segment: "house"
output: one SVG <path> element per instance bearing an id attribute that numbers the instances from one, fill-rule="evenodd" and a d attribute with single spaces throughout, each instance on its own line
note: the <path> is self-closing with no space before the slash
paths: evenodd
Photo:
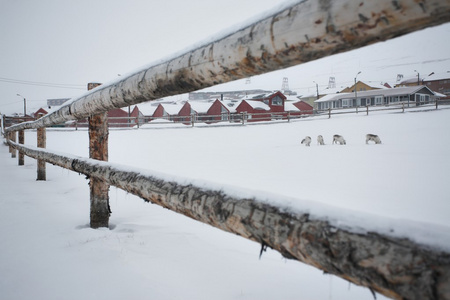
<path id="1" fill-rule="evenodd" d="M 130 106 L 127 111 L 121 108 L 113 109 L 109 111 L 108 112 L 108 127 L 132 127 L 136 125 L 141 117 L 139 110 L 137 106 L 133 106 L 135 107 L 131 110 Z M 127 118 L 130 117 L 131 119 Z"/>
<path id="2" fill-rule="evenodd" d="M 446 102 L 450 102 L 450 72 L 446 72 L 448 73 L 436 74 L 431 74 L 424 79 L 423 81 L 423 85 L 425 85 L 431 90 L 444 95 L 446 96 L 440 98 L 440 100 L 446 100 Z"/>
<path id="3" fill-rule="evenodd" d="M 270 107 L 270 111 L 273 113 L 280 113 L 280 114 L 285 112 L 284 108 L 285 100 L 287 99 L 285 95 L 279 91 L 271 93 L 247 96 L 245 99 L 246 100 L 260 101 L 264 103 Z"/>
<path id="4" fill-rule="evenodd" d="M 251 100 L 242 100 L 236 108 L 236 113 L 241 114 L 246 113 L 248 122 L 264 121 L 268 121 L 272 120 L 271 109 L 268 105 L 261 101 Z"/>
<path id="5" fill-rule="evenodd" d="M 152 117 L 159 104 L 160 103 L 150 102 L 143 102 L 145 103 L 140 103 L 139 106 L 138 105 L 140 116 L 141 114 L 140 121 L 142 123 L 147 123 L 151 121 L 152 119 Z"/>
<path id="6" fill-rule="evenodd" d="M 36 119 L 38 119 L 59 109 L 61 107 L 59 106 L 46 106 L 48 107 L 43 107 L 39 108 L 36 112 L 32 113 L 32 116 Z"/>
<path id="7" fill-rule="evenodd" d="M 355 93 L 347 93 L 331 94 L 323 97 L 315 101 L 316 108 L 319 110 L 342 108 L 346 108 L 384 105 L 401 104 L 405 104 L 413 106 L 429 103 L 429 102 L 434 100 L 435 96 L 434 92 L 425 86 L 410 86 L 412 87 L 391 88 L 357 92 L 357 99 L 355 99 Z"/>
<path id="8" fill-rule="evenodd" d="M 178 121 L 177 117 L 182 107 L 181 105 L 177 104 L 160 103 L 157 107 L 152 116 L 152 119 L 164 119 L 172 121 Z"/>
<path id="9" fill-rule="evenodd" d="M 387 83 L 367 83 L 360 81 L 353 85 L 349 87 L 343 89 L 338 92 L 341 93 L 350 93 L 355 91 L 355 87 L 357 92 L 365 91 L 382 89 L 391 88 L 391 86 Z"/>
<path id="10" fill-rule="evenodd" d="M 230 117 L 231 108 L 228 108 L 226 104 L 221 101 L 217 99 L 216 99 L 209 108 L 206 113 L 207 117 L 207 122 L 205 123 L 210 123 L 222 121 L 227 121 L 231 118 Z"/>
<path id="11" fill-rule="evenodd" d="M 192 120 L 192 116 L 194 116 L 196 122 L 197 121 L 203 121 L 208 120 L 207 113 L 211 105 L 210 103 L 205 102 L 201 102 L 191 101 L 193 102 L 186 101 L 182 107 L 178 114 L 178 120 L 179 122 L 183 122 L 185 124 L 191 124 Z"/>

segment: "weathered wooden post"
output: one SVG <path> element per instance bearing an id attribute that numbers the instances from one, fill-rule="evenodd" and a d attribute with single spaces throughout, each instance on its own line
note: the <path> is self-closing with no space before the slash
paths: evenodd
<path id="1" fill-rule="evenodd" d="M 18 130 L 18 142 L 23 145 L 25 141 L 25 137 L 24 130 L 20 130 L 19 132 Z M 18 164 L 19 166 L 24 165 L 24 153 L 19 151 L 18 158 Z"/>
<path id="2" fill-rule="evenodd" d="M 12 131 L 10 134 L 10 139 L 12 142 L 16 142 L 16 131 Z M 16 149 L 11 147 L 10 149 L 11 157 L 12 158 L 16 158 Z"/>
<path id="3" fill-rule="evenodd" d="M 90 228 L 109 227 L 109 222 L 110 211 L 109 202 L 109 185 L 97 178 L 91 176 L 90 181 Z M 108 161 L 108 122 L 107 111 L 90 117 L 88 118 L 89 126 L 89 154 L 90 158 L 103 161 Z M 101 84 L 99 83 L 88 83 L 88 90 L 92 89 Z"/>
<path id="4" fill-rule="evenodd" d="M 46 129 L 47 128 L 43 127 L 37 129 L 37 147 L 40 148 L 46 148 Z M 37 162 L 37 180 L 40 180 L 45 181 L 46 179 L 46 168 L 45 161 L 43 160 L 38 159 Z"/>

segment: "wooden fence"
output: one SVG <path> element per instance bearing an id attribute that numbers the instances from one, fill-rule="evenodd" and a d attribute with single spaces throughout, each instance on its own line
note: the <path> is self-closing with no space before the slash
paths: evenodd
<path id="1" fill-rule="evenodd" d="M 301 261 L 395 299 L 450 299 L 450 254 L 403 239 L 371 233 L 354 233 L 351 229 L 335 228 L 326 221 L 312 218 L 307 214 L 298 214 L 250 199 L 241 199 L 228 196 L 219 191 L 210 191 L 190 185 L 182 185 L 146 175 L 138 170 L 123 170 L 108 164 L 108 130 L 106 114 L 109 110 L 177 94 L 189 92 L 226 82 L 288 67 L 404 34 L 427 27 L 450 21 L 450 0 L 404 1 L 381 0 L 377 1 L 328 0 L 324 1 L 302 1 L 237 31 L 161 63 L 153 65 L 109 84 L 96 87 L 55 112 L 33 122 L 26 122 L 8 127 L 4 131 L 12 150 L 86 175 L 91 178 L 91 228 L 108 226 L 109 212 L 108 186 L 114 185 L 147 200 L 213 226 L 242 236 L 260 243 L 263 251 L 267 246 L 277 250 L 284 256 Z M 16 133 L 28 129 L 38 129 L 38 141 L 44 139 L 45 127 L 85 118 L 89 118 L 90 158 L 62 156 L 44 149 L 46 143 L 40 143 L 38 147 L 24 146 L 23 141 L 15 142 Z"/>

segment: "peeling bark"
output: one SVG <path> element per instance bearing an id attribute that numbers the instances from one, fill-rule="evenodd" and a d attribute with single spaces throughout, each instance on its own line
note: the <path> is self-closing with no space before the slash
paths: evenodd
<path id="1" fill-rule="evenodd" d="M 38 128 L 37 131 L 37 147 L 40 148 L 46 148 L 46 128 Z M 37 180 L 40 180 L 45 181 L 46 179 L 46 170 L 45 161 L 43 160 L 38 159 L 37 164 Z"/>
<path id="2" fill-rule="evenodd" d="M 332 226 L 326 221 L 313 218 L 307 214 L 298 212 L 284 211 L 280 208 L 251 199 L 241 199 L 228 196 L 219 191 L 210 191 L 190 185 L 181 185 L 175 182 L 169 182 L 150 176 L 143 175 L 137 171 L 128 171 L 94 160 L 75 157 L 66 157 L 42 150 L 29 148 L 9 142 L 16 148 L 28 155 L 89 176 L 99 178 L 109 184 L 141 197 L 145 200 L 221 229 L 244 237 L 279 251 L 286 258 L 295 259 L 347 280 L 355 284 L 366 287 L 393 299 L 450 299 L 450 253 L 441 251 L 404 239 L 368 232 L 364 234 L 355 233 L 350 230 Z"/>
<path id="3" fill-rule="evenodd" d="M 109 227 L 110 206 L 109 205 L 109 184 L 100 178 L 92 177 L 90 179 L 90 228 Z M 108 161 L 108 124 L 107 113 L 102 113 L 89 118 L 89 154 L 90 158 L 102 161 Z"/>
<path id="4" fill-rule="evenodd" d="M 25 141 L 25 135 L 24 130 L 22 130 L 18 132 L 18 142 L 23 145 Z M 18 165 L 24 165 L 24 155 L 23 153 L 19 151 L 18 160 Z"/>
<path id="5" fill-rule="evenodd" d="M 10 132 L 9 138 L 12 142 L 16 142 L 16 134 L 17 136 L 16 132 Z M 9 150 L 11 154 L 11 158 L 16 158 L 16 149 L 13 147 L 12 146 Z"/>

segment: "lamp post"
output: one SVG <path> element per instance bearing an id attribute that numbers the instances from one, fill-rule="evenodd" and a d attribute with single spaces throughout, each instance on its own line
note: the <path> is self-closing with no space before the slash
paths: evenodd
<path id="1" fill-rule="evenodd" d="M 16 95 L 22 98 L 23 98 L 24 102 L 24 118 L 26 115 L 26 98 L 19 94 Z"/>
<path id="2" fill-rule="evenodd" d="M 356 108 L 358 108 L 357 97 L 357 77 L 361 72 L 360 70 L 356 75 L 354 79 L 354 84 L 355 82 L 354 86 L 355 96 L 355 104 Z"/>

